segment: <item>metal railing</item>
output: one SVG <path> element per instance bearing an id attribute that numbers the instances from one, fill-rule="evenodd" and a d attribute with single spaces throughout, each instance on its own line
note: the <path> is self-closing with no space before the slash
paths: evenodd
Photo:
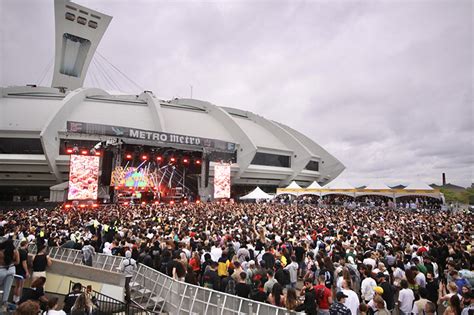
<path id="1" fill-rule="evenodd" d="M 154 313 L 166 311 L 175 314 L 238 314 L 257 314 L 261 315 L 296 314 L 286 309 L 269 304 L 251 300 L 222 292 L 178 281 L 160 272 L 145 265 L 140 264 L 134 275 L 130 284 L 132 291 L 132 299 L 139 305 Z M 48 253 L 51 258 L 75 264 L 82 264 L 82 252 L 78 250 L 51 246 Z M 100 254 L 95 254 L 92 267 L 102 270 L 115 272 L 119 270 L 123 257 Z M 29 253 L 36 254 L 36 245 L 29 245 Z M 18 245 L 19 241 L 14 244 Z"/>
<path id="2" fill-rule="evenodd" d="M 136 306 L 132 304 L 128 304 L 93 290 L 89 292 L 92 301 L 97 308 L 94 313 L 96 315 L 102 315 L 118 313 L 133 314 L 138 314 L 149 313 L 142 308 Z M 69 286 L 69 292 L 71 292 L 75 282 L 70 281 Z M 83 286 L 81 287 L 82 292 L 87 292 L 87 288 Z"/>

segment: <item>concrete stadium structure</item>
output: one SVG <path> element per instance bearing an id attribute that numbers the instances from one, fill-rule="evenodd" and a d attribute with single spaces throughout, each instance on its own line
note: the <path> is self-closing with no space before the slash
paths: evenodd
<path id="1" fill-rule="evenodd" d="M 307 136 L 285 125 L 247 111 L 214 105 L 208 102 L 192 99 L 161 100 L 148 90 L 138 95 L 112 95 L 100 88 L 84 88 L 83 83 L 96 49 L 112 18 L 106 15 L 64 0 L 55 0 L 56 35 L 56 54 L 52 87 L 25 86 L 15 87 L 1 87 L 0 96 L 0 189 L 10 190 L 16 187 L 41 187 L 45 189 L 68 180 L 69 156 L 62 153 L 61 147 L 68 142 L 83 140 L 99 142 L 123 137 L 119 134 L 114 136 L 100 134 L 73 132 L 68 128 L 68 123 L 76 122 L 108 126 L 117 126 L 151 132 L 173 134 L 183 139 L 172 144 L 160 142 L 159 138 L 138 137 L 126 141 L 149 146 L 169 146 L 177 148 L 204 152 L 208 149 L 201 145 L 187 141 L 188 137 L 215 141 L 227 144 L 226 151 L 233 150 L 237 161 L 231 165 L 232 185 L 283 186 L 294 180 L 304 186 L 314 181 L 325 184 L 337 177 L 344 169 L 343 164 Z M 213 167 L 208 168 L 210 183 L 208 187 L 199 187 L 201 195 L 208 195 L 212 190 Z"/>

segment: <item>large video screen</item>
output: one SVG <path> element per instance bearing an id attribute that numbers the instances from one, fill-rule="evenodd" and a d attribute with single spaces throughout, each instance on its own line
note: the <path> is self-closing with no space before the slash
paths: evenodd
<path id="1" fill-rule="evenodd" d="M 82 200 L 97 199 L 98 191 L 98 184 L 99 166 L 100 158 L 96 156 L 71 155 L 70 162 L 69 182 L 68 199 L 71 200 Z"/>
<path id="2" fill-rule="evenodd" d="M 150 187 L 154 187 L 155 185 L 157 175 L 155 172 L 151 172 L 146 168 L 127 167 L 123 167 L 119 166 L 114 169 L 112 173 L 111 186 L 119 186 L 141 188 Z"/>
<path id="3" fill-rule="evenodd" d="M 214 168 L 214 198 L 230 198 L 231 178 L 231 168 L 230 164 L 216 164 Z"/>

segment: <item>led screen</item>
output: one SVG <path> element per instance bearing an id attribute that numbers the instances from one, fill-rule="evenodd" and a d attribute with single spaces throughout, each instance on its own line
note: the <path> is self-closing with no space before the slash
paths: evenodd
<path id="1" fill-rule="evenodd" d="M 214 168 L 214 198 L 230 198 L 230 193 L 231 183 L 230 179 L 231 169 L 229 164 L 216 164 Z"/>
<path id="2" fill-rule="evenodd" d="M 96 156 L 71 155 L 70 163 L 68 200 L 80 200 L 97 199 L 98 189 L 99 162 L 100 158 Z"/>
<path id="3" fill-rule="evenodd" d="M 156 174 L 150 171 L 146 168 L 124 167 L 119 166 L 114 169 L 112 173 L 111 186 L 120 186 L 140 188 L 151 187 L 155 186 L 154 181 Z"/>

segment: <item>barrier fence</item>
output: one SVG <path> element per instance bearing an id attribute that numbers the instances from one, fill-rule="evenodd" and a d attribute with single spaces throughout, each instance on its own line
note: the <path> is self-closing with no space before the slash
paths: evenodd
<path id="1" fill-rule="evenodd" d="M 284 308 L 277 307 L 270 304 L 259 302 L 214 290 L 178 281 L 147 266 L 139 264 L 130 283 L 133 301 L 153 313 L 167 312 L 171 314 L 207 314 L 211 315 L 224 314 L 253 314 L 270 315 L 297 314 Z M 50 247 L 48 255 L 53 259 L 76 264 L 82 264 L 82 252 L 78 250 L 58 247 Z M 124 257 L 101 254 L 95 254 L 92 267 L 105 271 L 118 272 L 122 261 Z M 36 254 L 36 245 L 29 245 L 29 253 Z M 14 245 L 18 246 L 20 241 L 16 240 Z"/>

